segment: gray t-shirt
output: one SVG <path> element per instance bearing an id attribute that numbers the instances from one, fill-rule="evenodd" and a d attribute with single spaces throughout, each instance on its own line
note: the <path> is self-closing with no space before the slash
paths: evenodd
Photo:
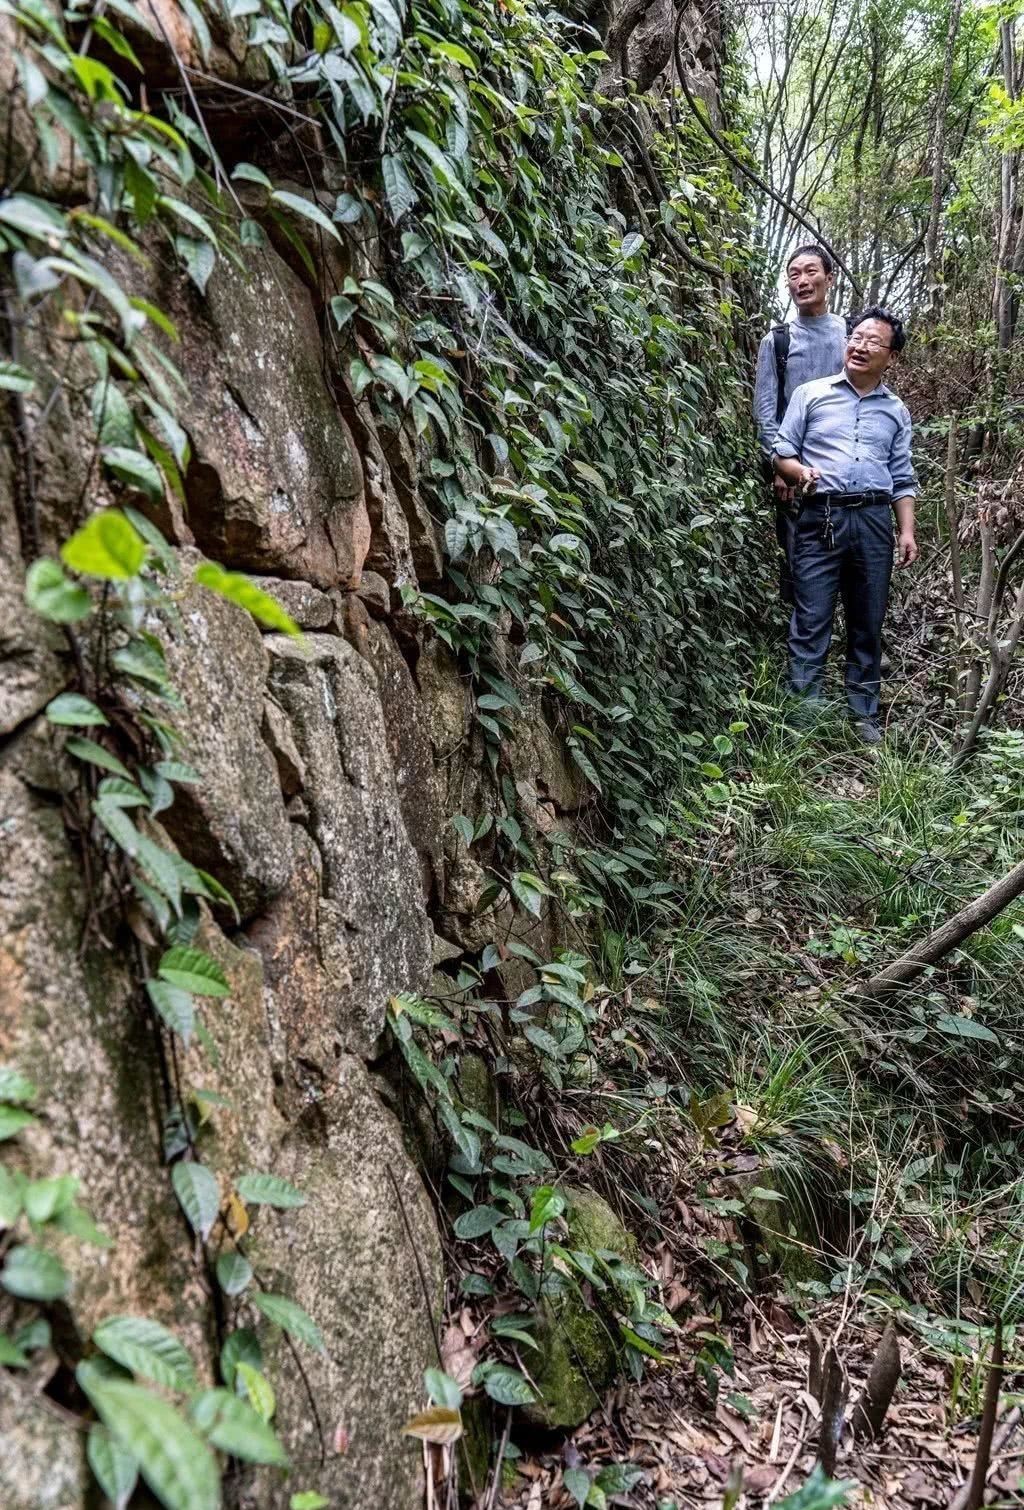
<path id="1" fill-rule="evenodd" d="M 845 319 L 836 315 L 805 316 L 798 314 L 790 324 L 790 341 L 785 381 L 785 397 L 787 404 L 796 388 L 804 383 L 837 374 L 843 370 L 847 334 Z M 773 336 L 770 331 L 762 340 L 759 349 L 753 399 L 753 411 L 762 450 L 768 456 L 772 451 L 778 426 L 776 418 L 777 378 Z"/>

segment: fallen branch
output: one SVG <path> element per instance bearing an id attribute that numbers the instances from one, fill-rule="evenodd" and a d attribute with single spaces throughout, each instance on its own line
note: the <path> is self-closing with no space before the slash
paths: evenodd
<path id="1" fill-rule="evenodd" d="M 1024 860 L 1003 877 L 932 933 L 863 984 L 857 993 L 863 997 L 878 997 L 893 987 L 911 982 L 927 967 L 936 963 L 961 945 L 971 935 L 988 924 L 1011 903 L 1024 892 Z"/>

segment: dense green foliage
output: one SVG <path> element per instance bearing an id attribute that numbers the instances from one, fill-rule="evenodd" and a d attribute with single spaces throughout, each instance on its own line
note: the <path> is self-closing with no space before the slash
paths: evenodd
<path id="1" fill-rule="evenodd" d="M 54 7 L 26 0 L 1 7 L 19 26 L 18 103 L 29 106 L 37 139 L 0 202 L 0 222 L 11 288 L 2 383 L 28 447 L 64 401 L 87 404 L 95 429 L 94 466 L 112 490 L 148 509 L 168 494 L 184 500 L 191 445 L 176 415 L 183 377 L 163 353 L 177 335 L 163 310 L 123 288 L 119 268 L 166 243 L 202 295 L 220 255 L 243 262 L 277 233 L 313 271 L 307 239 L 379 236 L 384 258 L 328 301 L 336 360 L 355 397 L 370 388 L 384 425 L 410 425 L 430 451 L 430 495 L 443 522 L 449 566 L 444 596 L 409 592 L 409 603 L 474 671 L 477 718 L 495 774 L 502 774 L 502 744 L 527 701 L 545 696 L 609 821 L 638 842 L 625 854 L 584 850 L 588 886 L 540 857 L 525 835 L 508 782 L 497 814 L 516 904 L 535 913 L 555 885 L 575 911 L 603 902 L 616 887 L 635 903 L 656 897 L 663 799 L 691 751 L 683 731 L 691 720 L 725 717 L 748 646 L 750 616 L 743 562 L 754 525 L 738 347 L 744 323 L 728 292 L 742 270 L 743 206 L 726 176 L 652 105 L 595 101 L 596 38 L 527 6 L 420 5 L 403 18 L 387 3 L 207 6 L 211 23 L 241 25 L 270 80 L 263 107 L 320 122 L 340 166 L 367 165 L 341 195 L 279 187 L 258 160 L 220 160 L 203 117 L 180 98 L 145 97 L 133 40 L 145 17 L 125 5 Z M 204 1125 L 218 1110 L 180 1083 L 175 1044 L 206 1036 L 201 1003 L 230 989 L 215 960 L 194 946 L 198 897 L 231 905 L 216 881 L 166 848 L 152 822 L 195 774 L 180 757 L 157 611 L 173 614 L 175 560 L 145 516 L 128 505 L 92 515 L 53 559 L 31 565 L 29 604 L 66 630 L 81 668 L 80 684 L 49 709 L 80 769 L 81 829 L 160 945 L 133 951 L 174 1094 L 165 1112 L 170 1182 L 231 1313 L 250 1305 L 303 1344 L 321 1345 L 315 1326 L 294 1303 L 256 1287 L 236 1223 L 246 1204 L 294 1205 L 302 1196 L 266 1175 L 239 1176 L 227 1204 L 202 1155 Z M 252 1332 L 243 1326 L 223 1340 L 220 1389 L 195 1395 L 193 1363 L 173 1335 L 142 1317 L 101 1323 L 78 1381 L 99 1419 L 89 1462 L 113 1501 L 124 1502 L 139 1470 L 168 1507 L 214 1503 L 220 1472 L 214 1450 L 256 1463 L 284 1462 L 270 1425 L 275 1400 Z M 642 1271 L 620 1256 L 556 1242 L 568 1201 L 548 1180 L 551 1158 L 464 1104 L 452 1090 L 453 1055 L 436 1068 L 409 1028 L 455 1027 L 438 1008 L 399 999 L 392 1013 L 397 1040 L 456 1149 L 450 1180 L 472 1204 L 454 1226 L 464 1241 L 489 1236 L 528 1306 L 587 1285 L 602 1293 L 623 1357 L 654 1355 L 668 1319 Z M 547 961 L 521 950 L 538 983 L 522 994 L 510 1019 L 550 1087 L 586 1048 L 597 1015 L 582 956 Z M 26 1220 L 26 1242 L 10 1250 L 3 1283 L 46 1304 L 68 1281 L 45 1245 L 45 1223 L 71 1221 L 72 1185 L 41 1216 L 38 1191 L 15 1184 L 4 1226 Z M 528 1310 L 501 1326 L 477 1380 L 495 1401 L 524 1403 L 534 1392 L 500 1350 L 531 1339 Z M 207 563 L 195 578 L 282 629 L 280 610 L 243 578 Z M 94 371 L 86 385 L 46 359 L 45 332 L 56 318 Z M 629 166 L 638 123 L 651 137 L 664 197 L 653 202 Z M 691 239 L 721 262 L 722 275 L 692 275 L 676 251 Z M 30 495 L 19 519 L 30 549 L 38 550 L 42 524 Z M 70 155 L 82 164 L 84 194 L 57 190 Z M 212 46 L 201 6 L 186 6 L 201 55 Z M 467 1038 L 496 1008 L 482 1000 L 465 1008 Z M 5 1112 L 10 1137 L 28 1123 L 13 1091 Z M 485 956 L 459 987 L 467 994 L 497 962 Z M 147 1381 L 172 1388 L 188 1414 L 154 1395 Z M 442 1376 L 431 1387 L 450 1408 L 454 1386 Z M 583 1133 L 584 1151 L 618 1133 Z M 4 1343 L 19 1366 L 27 1339 Z M 473 1204 L 485 1177 L 489 1204 Z"/>

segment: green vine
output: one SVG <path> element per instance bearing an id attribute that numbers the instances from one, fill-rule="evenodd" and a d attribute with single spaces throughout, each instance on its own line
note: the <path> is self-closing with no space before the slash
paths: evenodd
<path id="1" fill-rule="evenodd" d="M 77 771 L 74 826 L 82 839 L 90 885 L 88 931 L 94 941 L 134 935 L 131 957 L 138 987 L 153 1018 L 165 1101 L 163 1148 L 173 1190 L 204 1261 L 213 1302 L 223 1386 L 201 1389 L 193 1359 L 175 1335 L 151 1317 L 109 1316 L 92 1330 L 94 1352 L 77 1365 L 76 1380 L 99 1421 L 89 1429 L 88 1461 L 111 1503 L 125 1505 L 140 1473 L 168 1510 L 211 1510 L 221 1502 L 219 1453 L 251 1463 L 289 1466 L 271 1423 L 277 1405 L 256 1334 L 243 1320 L 261 1316 L 293 1342 L 322 1351 L 324 1343 L 314 1322 L 293 1299 L 264 1290 L 245 1251 L 251 1207 L 288 1208 L 305 1204 L 304 1194 L 276 1175 L 250 1172 L 233 1177 L 227 1197 L 203 1155 L 204 1128 L 226 1101 L 220 1094 L 186 1083 L 181 1056 L 196 1037 L 216 1063 L 215 1039 L 203 1018 L 230 994 L 231 984 L 217 961 L 196 943 L 201 902 L 235 909 L 228 891 L 169 846 L 156 819 L 173 804 L 175 787 L 202 779 L 182 758 L 173 714 L 180 701 L 168 674 L 163 638 L 150 625 L 171 619 L 184 582 L 174 554 L 146 517 L 129 507 L 94 513 L 61 549 L 62 563 L 42 557 L 28 570 L 27 597 L 35 611 L 73 632 L 80 685 L 53 698 L 45 714 Z M 53 1231 L 105 1246 L 110 1242 L 76 1202 L 79 1181 L 68 1174 L 30 1181 L 16 1168 L 0 1170 L 0 1217 L 6 1252 L 0 1285 L 10 1296 L 47 1307 L 69 1295 L 71 1277 L 46 1240 Z M 277 604 L 246 578 L 203 562 L 194 579 L 278 629 L 299 633 Z M 36 1090 L 16 1069 L 0 1071 L 0 1137 L 10 1140 L 35 1120 L 26 1107 Z M 26 1350 L 46 1345 L 50 1331 L 43 1315 L 24 1322 L 13 1338 L 0 1335 L 0 1358 L 11 1367 L 27 1366 Z M 173 1392 L 180 1409 L 149 1386 Z"/>
<path id="2" fill-rule="evenodd" d="M 90 907 L 138 905 L 160 947 L 135 946 L 137 977 L 162 1036 L 169 1117 L 166 1144 L 174 1190 L 214 1274 L 218 1308 L 251 1304 L 300 1342 L 317 1345 L 314 1324 L 288 1300 L 252 1289 L 242 1235 L 229 1231 L 216 1180 L 199 1156 L 205 1105 L 182 1086 L 175 1046 L 205 1032 L 202 1006 L 230 989 L 215 962 L 194 944 L 200 901 L 231 906 L 223 887 L 165 846 L 155 820 L 194 775 L 179 757 L 163 644 L 152 620 L 174 608 L 176 560 L 147 516 L 185 495 L 191 444 L 177 414 L 183 378 L 166 354 L 178 333 L 159 306 L 127 291 L 117 268 L 169 249 L 202 296 L 221 256 L 243 267 L 271 239 L 284 242 L 318 286 L 328 245 L 348 262 L 322 300 L 337 387 L 372 399 L 382 430 L 412 434 L 424 455 L 423 489 L 442 525 L 447 568 L 439 591 L 404 588 L 405 603 L 472 671 L 475 725 L 496 783 L 495 813 L 452 819 L 465 848 L 496 842 L 495 880 L 480 908 L 504 896 L 535 917 L 553 895 L 571 915 L 657 903 L 666 891 L 663 810 L 683 764 L 699 765 L 700 728 L 723 726 L 755 634 L 749 599 L 756 520 L 740 359 L 746 329 L 732 289 L 744 276 L 745 205 L 700 138 L 675 120 L 671 104 L 593 94 L 602 55 L 588 30 L 521 1 L 487 9 L 463 0 L 417 0 L 404 12 L 389 0 L 182 0 L 196 53 L 176 54 L 158 19 L 124 0 L 0 0 L 20 42 L 13 104 L 29 116 L 35 145 L 9 148 L 0 211 L 7 347 L 0 368 L 18 442 L 17 517 L 26 555 L 39 557 L 43 532 L 30 455 L 64 398 L 89 404 L 95 439 L 85 487 L 122 505 L 92 514 L 55 559 L 33 561 L 28 601 L 68 633 L 79 678 L 48 710 L 80 772 L 81 830 L 98 862 Z M 565 1246 L 567 1205 L 550 1158 L 461 1101 L 447 1035 L 487 1036 L 477 1021 L 499 1011 L 548 1086 L 562 1090 L 592 1052 L 595 1012 L 586 960 L 566 951 L 550 962 L 513 943 L 538 982 L 502 1009 L 484 999 L 487 976 L 505 956 L 493 945 L 466 974 L 466 1025 L 416 998 L 398 998 L 390 1020 L 400 1051 L 456 1150 L 448 1178 L 468 1207 L 454 1222 L 460 1239 L 489 1237 L 530 1306 L 583 1282 L 608 1293 L 618 1343 L 632 1366 L 657 1349 L 668 1320 L 643 1274 L 625 1261 Z M 192 1398 L 188 1418 L 136 1381 L 140 1377 L 189 1395 L 181 1356 L 174 1379 L 145 1371 L 171 1344 L 141 1318 L 122 1318 L 144 1332 L 131 1359 L 103 1322 L 79 1381 L 101 1421 L 94 1469 L 115 1504 L 135 1462 L 167 1506 L 201 1507 L 215 1491 L 218 1451 L 278 1463 L 271 1388 L 248 1327 L 224 1337 L 221 1389 Z M 589 833 L 551 835 L 545 854 L 520 811 L 503 753 L 518 720 L 541 702 L 601 808 Z M 242 36 L 262 84 L 222 83 L 267 129 L 220 138 L 203 112 L 218 33 Z M 207 563 L 197 579 L 281 628 L 281 609 L 244 578 Z M 172 59 L 178 84 L 157 102 L 145 88 L 140 36 Z M 41 357 L 39 334 L 56 329 L 90 364 L 89 380 Z M 530 1387 L 502 1356 L 488 1358 L 478 1380 L 495 1400 Z M 255 1174 L 233 1184 L 242 1204 L 288 1204 L 300 1195 Z M 170 1434 L 198 1481 L 168 1478 L 152 1445 Z M 577 1131 L 577 1157 L 622 1134 L 609 1122 Z M 72 1220 L 74 1191 L 46 1220 Z M 435 1403 L 451 1405 L 450 1386 L 436 1381 Z M 15 1219 L 32 1222 L 25 1191 Z"/>

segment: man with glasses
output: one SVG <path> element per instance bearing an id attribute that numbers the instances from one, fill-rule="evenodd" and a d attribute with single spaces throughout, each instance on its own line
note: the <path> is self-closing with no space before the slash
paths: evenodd
<path id="1" fill-rule="evenodd" d="M 885 309 L 872 305 L 852 320 L 842 373 L 801 385 L 794 393 L 772 448 L 776 473 L 802 494 L 792 557 L 794 604 L 789 633 L 790 687 L 804 702 L 804 714 L 820 710 L 825 663 L 829 651 L 837 596 L 842 595 L 847 629 L 846 692 L 850 715 L 862 743 L 876 746 L 883 738 L 878 723 L 882 626 L 887 605 L 893 558 L 893 511 L 896 517 L 898 565 L 906 568 L 918 558 L 913 509 L 918 485 L 911 458 L 911 419 L 905 406 L 882 382 L 883 373 L 906 342 L 902 322 Z"/>
<path id="2" fill-rule="evenodd" d="M 797 314 L 791 322 L 773 327 L 760 342 L 753 398 L 753 411 L 765 467 L 765 475 L 772 485 L 777 539 L 782 553 L 780 592 L 783 603 L 792 604 L 791 566 L 794 524 L 793 490 L 772 467 L 772 448 L 787 405 L 796 388 L 806 382 L 835 374 L 842 366 L 846 337 L 846 320 L 827 311 L 834 278 L 833 261 L 825 249 L 812 243 L 795 248 L 786 264 L 787 289 Z"/>

